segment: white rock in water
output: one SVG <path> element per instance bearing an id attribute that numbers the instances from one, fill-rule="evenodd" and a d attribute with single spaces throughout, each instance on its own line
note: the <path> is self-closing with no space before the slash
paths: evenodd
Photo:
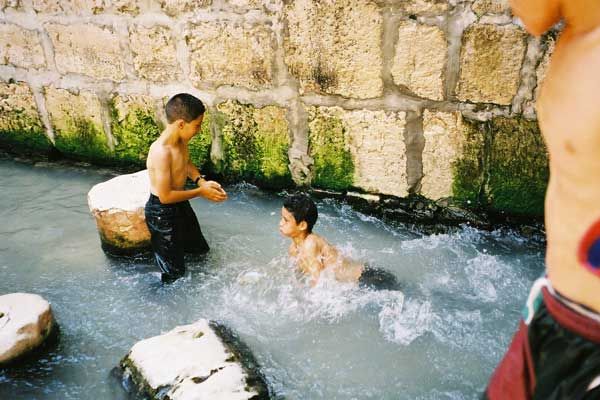
<path id="1" fill-rule="evenodd" d="M 15 293 L 0 296 L 0 365 L 8 363 L 28 353 L 43 344 L 51 333 L 55 326 L 50 304 L 39 295 L 22 293 Z"/>
<path id="2" fill-rule="evenodd" d="M 168 333 L 141 341 L 135 344 L 128 355 L 121 363 L 125 377 L 131 378 L 141 392 L 156 400 L 165 396 L 172 400 L 231 400 L 268 399 L 268 391 L 263 380 L 257 383 L 256 377 L 250 377 L 248 371 L 242 365 L 239 357 L 233 354 L 206 320 L 200 320 L 194 324 L 177 327 Z"/>
<path id="3" fill-rule="evenodd" d="M 111 253 L 122 254 L 133 253 L 150 248 L 150 234 L 145 221 L 144 207 L 150 193 L 150 184 L 147 170 L 143 170 L 136 173 L 119 176 L 94 186 L 88 193 L 88 206 L 96 221 L 102 244 L 104 249 Z"/>

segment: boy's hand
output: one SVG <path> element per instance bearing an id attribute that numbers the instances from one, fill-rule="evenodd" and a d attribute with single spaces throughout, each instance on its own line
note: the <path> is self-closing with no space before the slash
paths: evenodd
<path id="1" fill-rule="evenodd" d="M 204 198 L 211 201 L 216 202 L 221 202 L 227 199 L 227 194 L 222 188 L 220 184 L 214 181 L 202 181 L 199 185 L 200 191 L 200 195 Z"/>

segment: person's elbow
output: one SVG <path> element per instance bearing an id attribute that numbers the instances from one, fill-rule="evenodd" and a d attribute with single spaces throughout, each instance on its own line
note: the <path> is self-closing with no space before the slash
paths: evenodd
<path id="1" fill-rule="evenodd" d="M 539 36 L 545 33 L 557 23 L 561 20 L 561 15 L 559 3 L 555 1 L 548 1 L 543 6 L 529 0 L 525 3 L 521 0 L 511 0 L 510 3 L 513 14 L 520 19 L 527 32 L 535 36 Z"/>
<path id="2" fill-rule="evenodd" d="M 522 19 L 525 28 L 528 33 L 534 36 L 541 36 L 551 28 L 558 22 L 558 19 L 554 20 L 547 20 L 533 19 L 526 21 Z"/>

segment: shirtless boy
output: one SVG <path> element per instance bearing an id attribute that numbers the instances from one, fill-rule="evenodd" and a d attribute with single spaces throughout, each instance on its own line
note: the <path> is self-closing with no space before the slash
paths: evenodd
<path id="1" fill-rule="evenodd" d="M 322 237 L 313 232 L 312 229 L 318 218 L 318 213 L 316 205 L 308 196 L 299 194 L 287 198 L 281 211 L 281 219 L 279 225 L 280 233 L 292 240 L 288 250 L 289 254 L 295 261 L 299 271 L 308 277 L 311 286 L 315 286 L 319 279 L 321 272 L 328 268 L 332 268 L 336 279 L 341 282 L 356 282 L 363 287 L 386 290 L 398 290 L 396 278 L 388 271 L 363 266 L 346 258 L 333 246 Z"/>
<path id="2" fill-rule="evenodd" d="M 184 253 L 206 254 L 209 248 L 188 200 L 197 197 L 202 197 L 210 201 L 219 202 L 226 200 L 227 196 L 225 192 L 217 182 L 204 180 L 196 167 L 189 159 L 188 143 L 200 130 L 205 108 L 200 100 L 189 94 L 182 93 L 174 96 L 167 102 L 165 110 L 168 124 L 160 137 L 150 146 L 147 163 L 150 181 L 150 197 L 145 207 L 146 221 L 151 234 L 151 242 L 157 263 L 161 270 L 163 282 L 173 281 L 185 274 Z M 188 190 L 183 189 L 187 178 L 196 184 L 196 188 Z"/>
<path id="3" fill-rule="evenodd" d="M 504 399 L 600 399 L 600 99 L 600 0 L 510 0 L 514 14 L 520 18 L 529 32 L 535 35 L 541 35 L 560 20 L 564 20 L 565 26 L 552 57 L 537 103 L 539 124 L 548 148 L 550 164 L 550 179 L 546 195 L 545 218 L 547 237 L 546 267 L 547 277 L 536 281 L 529 297 L 525 315 L 507 353 L 495 371 L 486 390 L 486 398 L 491 400 Z"/>

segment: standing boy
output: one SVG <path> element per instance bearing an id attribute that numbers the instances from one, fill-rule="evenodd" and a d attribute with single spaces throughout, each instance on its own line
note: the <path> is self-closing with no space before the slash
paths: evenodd
<path id="1" fill-rule="evenodd" d="M 491 400 L 556 399 L 600 399 L 600 108 L 600 0 L 510 0 L 514 14 L 521 18 L 528 31 L 539 36 L 563 18 L 565 25 L 552 57 L 537 103 L 538 120 L 549 151 L 550 179 L 546 195 L 545 216 L 547 239 L 546 265 L 547 277 L 536 281 L 529 297 L 524 317 L 508 351 L 492 376 L 484 397 Z"/>
<path id="2" fill-rule="evenodd" d="M 183 93 L 174 96 L 167 102 L 165 110 L 168 124 L 160 136 L 150 147 L 147 160 L 147 165 L 150 181 L 150 196 L 145 208 L 146 221 L 151 234 L 151 242 L 157 263 L 161 270 L 163 282 L 173 281 L 185 274 L 184 252 L 200 254 L 206 253 L 209 248 L 188 200 L 197 197 L 202 197 L 211 201 L 220 202 L 226 200 L 227 196 L 225 192 L 217 182 L 204 180 L 196 167 L 189 159 L 188 143 L 200 130 L 205 108 L 201 100 L 189 94 Z M 187 178 L 191 179 L 197 187 L 190 190 L 183 190 Z"/>

